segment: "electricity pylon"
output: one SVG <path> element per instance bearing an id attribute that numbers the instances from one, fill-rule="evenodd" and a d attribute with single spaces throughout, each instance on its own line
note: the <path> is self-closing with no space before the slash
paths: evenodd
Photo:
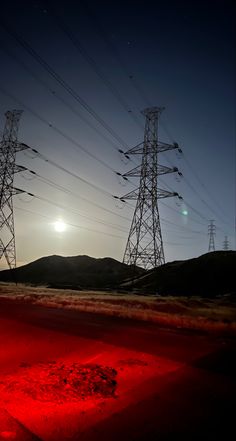
<path id="1" fill-rule="evenodd" d="M 226 235 L 223 243 L 223 250 L 229 250 L 229 243 L 228 238 Z"/>
<path id="2" fill-rule="evenodd" d="M 19 143 L 17 139 L 19 122 L 22 112 L 21 110 L 14 110 L 5 112 L 6 121 L 2 139 L 0 143 L 0 260 L 4 255 L 9 268 L 12 269 L 16 267 L 16 258 L 15 235 L 14 226 L 13 203 L 13 195 L 24 192 L 23 191 L 13 186 L 14 174 L 24 169 L 25 168 L 15 164 L 16 153 L 29 147 L 24 144 Z"/>
<path id="3" fill-rule="evenodd" d="M 208 226 L 209 243 L 208 252 L 216 251 L 215 250 L 215 244 L 214 240 L 215 232 L 216 228 L 214 224 L 214 220 L 210 220 L 210 224 Z"/>
<path id="4" fill-rule="evenodd" d="M 158 183 L 158 176 L 175 172 L 182 176 L 177 167 L 171 168 L 159 164 L 158 159 L 158 154 L 162 152 L 174 149 L 181 151 L 177 143 L 169 144 L 158 141 L 158 119 L 160 114 L 164 108 L 158 107 L 146 108 L 141 113 L 146 117 L 144 137 L 144 141 L 137 146 L 125 152 L 126 157 L 133 155 L 142 155 L 142 160 L 141 164 L 121 176 L 126 180 L 130 177 L 140 177 L 139 187 L 127 194 L 121 197 L 121 201 L 132 200 L 137 200 L 132 222 L 124 255 L 123 262 L 132 265 L 139 265 L 147 269 L 156 267 L 165 263 L 164 252 L 159 213 L 158 204 L 158 199 L 176 196 L 182 199 L 176 192 L 170 192 L 159 188 Z"/>

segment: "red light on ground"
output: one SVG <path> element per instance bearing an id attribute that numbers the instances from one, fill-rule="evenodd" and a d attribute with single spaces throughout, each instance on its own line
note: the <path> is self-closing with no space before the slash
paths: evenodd
<path id="1" fill-rule="evenodd" d="M 16 432 L 10 431 L 4 431 L 0 432 L 0 440 L 2 439 L 6 440 L 4 439 L 12 440 L 16 439 L 16 434 L 17 436 Z"/>

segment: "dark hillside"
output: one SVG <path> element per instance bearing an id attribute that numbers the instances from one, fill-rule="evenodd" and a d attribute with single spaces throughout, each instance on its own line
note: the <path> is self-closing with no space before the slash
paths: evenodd
<path id="1" fill-rule="evenodd" d="M 98 288 L 102 289 L 116 286 L 126 279 L 131 277 L 133 272 L 132 268 L 111 258 L 105 258 L 97 259 L 87 256 L 82 256 L 64 257 L 55 255 L 41 258 L 35 261 L 11 271 L 5 270 L 0 272 L 0 281 L 16 281 L 20 283 L 28 283 L 36 285 L 49 285 L 57 287 L 65 287 Z M 143 273 L 143 269 L 136 269 L 139 274 Z"/>
<path id="2" fill-rule="evenodd" d="M 0 272 L 0 281 L 14 281 L 36 285 L 45 285 L 57 288 L 68 288 L 95 289 L 118 288 L 146 293 L 154 293 L 164 295 L 194 295 L 213 296 L 236 292 L 236 251 L 217 251 L 205 254 L 197 258 L 181 261 L 170 262 L 147 272 L 140 268 L 136 268 L 134 281 L 134 268 L 110 258 L 97 259 L 87 256 L 77 256 L 71 257 L 51 256 L 45 257 L 11 271 L 7 270 Z"/>
<path id="3" fill-rule="evenodd" d="M 236 251 L 217 251 L 205 254 L 197 258 L 191 259 L 184 261 L 176 261 L 165 264 L 160 267 L 149 271 L 145 274 L 135 279 L 134 282 L 123 283 L 122 286 L 127 289 L 132 288 L 142 290 L 142 292 L 150 292 L 165 295 L 195 295 L 212 296 L 236 292 Z"/>

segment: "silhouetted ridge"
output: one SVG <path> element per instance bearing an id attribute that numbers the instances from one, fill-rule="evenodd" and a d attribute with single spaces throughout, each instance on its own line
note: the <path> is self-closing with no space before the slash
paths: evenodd
<path id="1" fill-rule="evenodd" d="M 199 257 L 183 261 L 173 261 L 146 272 L 142 269 L 129 266 L 109 257 L 96 259 L 85 255 L 79 256 L 64 257 L 56 255 L 41 258 L 35 261 L 11 271 L 7 270 L 0 272 L 0 281 L 16 281 L 36 285 L 45 285 L 57 288 L 68 288 L 95 289 L 118 288 L 128 290 L 134 290 L 143 294 L 148 293 L 154 293 L 164 295 L 184 295 L 189 296 L 194 295 L 213 296 L 236 292 L 236 251 L 217 251 L 205 254 Z"/>
<path id="2" fill-rule="evenodd" d="M 96 259 L 85 255 L 77 256 L 64 257 L 56 255 L 43 257 L 35 261 L 11 271 L 5 270 L 0 272 L 0 281 L 11 281 L 16 280 L 22 283 L 28 283 L 36 285 L 49 285 L 57 287 L 99 288 L 101 289 L 118 286 L 121 282 L 131 277 L 133 273 L 133 268 L 114 259 L 108 257 Z M 136 268 L 137 273 L 140 274 L 145 271 L 140 268 Z"/>
<path id="3" fill-rule="evenodd" d="M 157 268 L 151 270 L 137 278 L 132 282 L 127 282 L 122 284 L 123 288 L 130 289 L 137 289 L 145 293 L 150 292 L 165 295 L 194 295 L 213 296 L 236 292 L 236 251 L 217 251 L 205 254 L 199 257 L 183 261 L 175 261 L 167 263 Z"/>

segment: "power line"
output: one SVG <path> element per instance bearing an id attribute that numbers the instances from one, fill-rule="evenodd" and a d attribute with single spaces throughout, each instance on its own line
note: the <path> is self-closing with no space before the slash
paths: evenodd
<path id="1" fill-rule="evenodd" d="M 48 158 L 43 154 L 37 151 L 37 150 L 30 147 L 25 144 L 21 144 L 24 145 L 30 150 L 34 153 L 41 159 L 48 163 L 48 164 L 52 165 L 60 170 L 84 183 L 88 185 L 94 189 L 102 193 L 107 196 L 115 198 L 114 197 L 116 196 L 114 196 L 106 190 L 92 183 L 81 177 L 77 174 L 70 171 L 64 167 L 58 164 L 54 161 Z M 1 88 L 0 90 L 1 92 Z"/>
<path id="2" fill-rule="evenodd" d="M 28 171 L 33 175 L 37 177 L 40 181 L 45 183 L 56 189 L 74 197 L 80 200 L 82 200 L 90 204 L 95 207 L 96 207 L 113 215 L 129 221 L 130 219 L 111 210 L 102 206 L 102 205 L 96 203 L 82 196 L 80 196 L 68 189 L 62 186 L 47 178 L 42 176 L 34 171 L 26 169 Z"/>
<path id="3" fill-rule="evenodd" d="M 222 214 L 225 211 L 219 206 L 218 201 L 216 201 L 210 193 L 208 189 L 201 180 L 198 175 L 194 168 L 192 166 L 188 159 L 187 160 L 186 154 L 183 154 L 183 158 L 188 166 L 191 170 L 195 178 L 204 190 L 204 192 L 206 192 L 211 200 L 214 201 L 215 205 L 216 205 Z M 228 223 L 226 222 L 224 221 L 224 223 Z M 219 216 L 218 214 L 217 217 Z"/>
<path id="4" fill-rule="evenodd" d="M 114 197 L 111 193 L 104 189 L 81 177 L 77 174 L 73 172 L 70 171 L 64 167 L 60 165 L 54 161 L 48 158 L 44 155 L 40 153 L 35 149 L 30 148 L 31 151 L 37 154 L 38 157 L 46 162 L 51 165 L 68 174 L 78 180 L 84 183 L 97 191 L 102 193 L 106 196 L 110 197 Z"/>
<path id="5" fill-rule="evenodd" d="M 99 21 L 97 17 L 89 4 L 83 0 L 82 1 L 83 6 L 91 20 L 93 24 L 93 28 L 106 44 L 108 50 L 112 56 L 118 63 L 120 67 L 129 80 L 136 92 L 142 100 L 146 107 L 151 107 L 154 105 L 151 101 L 147 96 L 137 79 L 129 70 L 120 55 L 118 51 L 104 30 L 99 24 Z M 163 121 L 161 119 L 160 124 L 164 130 L 171 141 L 174 142 L 175 140 L 168 129 Z M 171 166 L 174 164 L 170 164 Z"/>
<path id="6" fill-rule="evenodd" d="M 119 147 L 110 139 L 96 127 L 83 115 L 63 98 L 54 90 L 50 88 L 50 86 L 30 69 L 27 65 L 8 49 L 7 49 L 2 44 L 1 49 L 3 51 L 17 63 L 43 87 L 54 97 L 69 109 L 78 117 L 84 122 L 101 137 L 110 145 L 117 151 L 119 151 Z"/>
<path id="7" fill-rule="evenodd" d="M 187 202 L 185 198 L 182 198 L 183 202 L 193 211 L 200 217 L 204 220 L 207 220 L 207 218 L 199 211 L 193 207 Z M 172 207 L 170 207 L 166 204 L 164 203 L 162 204 L 173 210 L 179 213 L 180 212 Z M 195 222 L 200 224 L 205 225 L 200 222 L 195 220 L 191 217 L 188 214 L 188 217 L 192 219 Z M 172 191 L 173 191 L 166 183 L 165 185 Z M 160 177 L 159 180 L 161 181 Z M 182 173 L 181 176 L 182 178 Z"/>
<path id="8" fill-rule="evenodd" d="M 116 198 L 116 197 L 101 187 L 90 182 L 76 174 L 70 171 L 64 167 L 58 164 L 54 161 L 48 158 L 44 155 L 36 150 L 36 149 L 29 148 L 32 152 L 36 153 L 36 155 L 46 162 L 52 165 L 77 179 L 93 188 L 94 189 L 102 193 L 107 196 L 111 197 Z M 22 101 L 15 97 L 13 95 L 1 88 L 0 87 L 0 92 L 9 97 L 15 101 L 22 106 L 31 113 L 45 124 L 54 130 L 59 133 L 65 138 L 69 140 L 70 140 L 61 130 L 49 123 L 46 119 L 41 116 L 28 106 L 25 105 Z M 106 164 L 106 165 L 113 173 L 120 174 L 116 172 L 116 171 Z M 75 142 L 77 146 L 77 143 L 71 139 L 71 141 Z"/>
<path id="9" fill-rule="evenodd" d="M 72 172 L 70 172 L 65 168 L 61 166 L 54 161 L 47 158 L 36 150 L 37 149 L 31 149 L 35 154 L 36 152 L 38 156 L 45 161 L 76 178 L 80 180 L 95 189 L 103 193 L 104 194 L 114 197 L 115 196 L 110 193 L 109 193 L 105 190 L 80 177 Z M 59 133 L 64 137 L 72 142 L 73 141 L 77 146 L 77 143 L 68 137 L 59 129 L 48 122 L 48 121 L 33 110 L 27 106 L 20 100 L 15 97 L 11 94 L 5 91 L 4 89 L 0 88 L 1 92 L 17 102 L 24 107 L 31 113 L 38 118 L 45 124 L 50 127 L 54 130 Z M 202 218 L 202 219 L 207 220 L 207 218 L 200 213 L 195 209 L 190 204 L 185 201 L 188 206 Z M 117 173 L 113 169 L 108 166 L 108 167 L 112 172 Z M 178 213 L 178 210 L 174 210 L 177 211 Z M 172 207 L 167 207 L 170 208 Z"/>
<path id="10" fill-rule="evenodd" d="M 112 56 L 117 62 L 124 73 L 128 78 L 130 82 L 136 91 L 143 101 L 148 107 L 152 107 L 153 105 L 144 92 L 134 75 L 130 73 L 130 72 L 120 55 L 117 49 L 111 41 L 107 34 L 104 30 L 99 24 L 98 18 L 88 3 L 83 0 L 81 2 L 83 5 L 84 9 L 89 17 L 93 24 L 93 29 L 95 29 L 97 33 L 103 40 L 108 50 Z"/>
<path id="11" fill-rule="evenodd" d="M 34 110 L 10 93 L 0 87 L 0 92 L 9 97 L 31 113 L 34 116 L 57 133 L 76 147 L 88 154 L 91 157 L 96 160 L 111 171 L 117 175 L 122 175 L 117 172 L 110 166 L 104 161 L 99 158 L 95 155 L 88 151 L 76 141 L 66 134 L 60 129 L 54 125 L 48 122 L 45 118 L 40 115 Z M 47 162 L 51 164 L 56 166 L 65 172 L 65 168 L 56 164 L 55 162 L 47 158 L 36 150 L 34 149 L 30 149 L 39 155 L 43 159 Z M 104 193 L 108 193 L 106 191 L 93 184 L 93 186 L 91 183 L 87 184 L 94 187 L 92 188 L 98 189 Z M 84 178 L 82 182 L 88 183 Z M 125 180 L 130 182 L 128 179 Z M 76 177 L 78 178 L 78 174 Z M 112 196 L 114 195 L 109 194 Z M 82 178 L 79 179 L 82 180 Z M 68 174 L 68 169 L 67 172 Z"/>
<path id="12" fill-rule="evenodd" d="M 175 212 L 183 218 L 183 217 L 187 216 L 187 218 L 191 220 L 191 221 L 200 225 L 203 225 L 205 228 L 205 224 L 195 219 L 191 216 L 190 217 L 189 213 L 184 214 L 175 208 L 170 206 L 163 202 L 162 198 L 159 203 L 160 204 L 164 206 L 170 210 Z M 121 201 L 125 203 L 126 207 L 133 211 L 135 208 L 134 206 L 126 201 L 122 200 L 122 198 L 119 198 Z M 177 226 L 176 224 L 165 219 L 161 218 L 160 218 L 162 221 L 170 223 Z M 187 228 L 184 226 L 178 226 L 180 228 Z M 202 232 L 194 232 L 202 234 Z M 193 231 L 192 229 L 191 231 Z"/>
<path id="13" fill-rule="evenodd" d="M 118 238 L 120 239 L 124 239 L 124 237 L 120 236 L 110 233 L 102 231 L 89 228 L 81 225 L 70 223 L 71 222 L 66 222 L 66 225 L 68 225 L 76 228 L 83 229 L 88 231 L 97 233 L 112 237 Z M 46 215 L 29 210 L 28 209 L 22 208 L 16 206 L 15 208 L 18 210 L 19 210 L 33 214 L 37 216 L 40 216 L 47 219 L 52 220 L 56 220 Z"/>
<path id="14" fill-rule="evenodd" d="M 191 233 L 204 235 L 206 234 L 201 231 L 199 231 L 193 230 L 185 226 L 179 225 L 178 225 L 175 223 L 163 218 L 160 218 L 161 221 L 168 224 L 175 226 L 177 228 L 183 229 L 184 231 L 191 232 Z M 169 209 L 171 207 L 169 207 L 165 204 Z"/>
<path id="15" fill-rule="evenodd" d="M 121 239 L 125 239 L 125 237 L 103 231 L 90 228 L 80 225 L 69 222 L 66 221 L 65 224 L 76 228 L 85 230 L 91 232 L 101 234 L 107 236 L 116 238 Z M 40 216 L 40 217 L 53 221 L 55 221 L 55 218 L 53 218 L 47 215 L 30 210 L 25 208 L 15 206 L 15 209 L 21 211 L 29 213 L 34 215 L 38 217 Z M 180 243 L 176 243 L 168 242 L 167 240 L 166 244 L 171 245 L 179 246 L 183 246 L 185 245 Z M 193 246 L 191 245 L 189 244 L 189 246 Z"/>
<path id="16" fill-rule="evenodd" d="M 58 164 L 41 153 L 34 149 L 28 146 L 26 147 L 31 150 L 34 153 L 41 159 L 53 166 L 66 173 L 75 178 L 88 185 L 97 191 L 101 192 L 105 195 L 116 199 L 116 196 L 113 195 L 106 190 L 98 186 L 76 174 L 70 171 L 64 167 Z M 11 94 L 5 91 L 4 89 L 0 88 L 0 91 L 5 95 L 17 102 L 25 108 L 31 113 L 38 118 L 44 123 L 48 126 L 54 129 L 57 129 L 49 123 L 42 117 L 33 110 L 27 106 L 18 99 Z M 114 173 L 119 174 L 112 169 L 111 169 Z"/>
<path id="17" fill-rule="evenodd" d="M 222 222 L 225 224 L 229 225 L 228 222 L 225 222 L 222 217 L 217 214 L 215 210 L 205 201 L 193 186 L 186 178 L 185 175 L 183 178 L 184 180 L 191 189 L 198 197 L 205 206 Z"/>
<path id="18" fill-rule="evenodd" d="M 106 208 L 88 199 L 83 197 L 76 194 L 70 190 L 62 186 L 47 178 L 42 176 L 34 171 L 26 169 L 24 170 L 28 171 L 35 176 L 41 181 L 65 193 L 81 200 L 85 201 L 93 206 L 97 207 L 117 217 L 117 216 L 125 220 L 131 221 L 130 220 L 129 218 Z M 165 219 L 161 218 L 160 218 L 163 223 L 166 223 L 182 229 L 185 231 L 197 234 L 204 234 L 203 232 L 197 231 L 192 230 L 183 226 L 179 226 L 175 223 Z M 179 235 L 177 236 L 186 239 L 190 239 Z M 176 233 L 176 230 L 173 232 Z"/>
<path id="19" fill-rule="evenodd" d="M 16 32 L 11 28 L 11 26 L 2 20 L 1 20 L 0 24 L 28 53 L 47 71 L 54 80 L 58 83 L 91 115 L 112 137 L 117 140 L 122 147 L 126 146 L 127 149 L 129 147 L 122 138 L 110 127 L 84 99 L 64 80 L 32 47 L 30 44 L 25 41 L 23 37 L 22 37 Z"/>
<path id="20" fill-rule="evenodd" d="M 65 206 L 63 206 L 48 199 L 31 193 L 27 193 L 29 194 L 37 199 L 41 200 L 50 204 L 58 207 L 63 209 L 64 210 L 68 210 L 79 215 L 80 216 L 87 219 L 91 220 L 91 218 L 79 212 Z M 31 173 L 35 175 L 39 178 L 42 178 L 43 183 L 44 181 L 54 186 L 60 190 L 73 195 L 77 198 L 77 195 L 61 186 L 46 178 L 42 177 L 38 174 L 30 170 L 27 170 Z M 124 230 L 120 225 L 108 223 L 103 220 L 93 217 L 92 221 L 93 220 L 94 220 L 99 223 L 112 227 L 119 230 L 119 231 L 123 231 L 127 232 L 127 230 Z M 97 206 L 101 208 L 110 213 L 120 217 L 126 220 L 129 220 L 129 218 L 119 215 L 115 213 L 110 210 L 105 208 L 82 197 L 85 200 L 93 205 Z M 202 234 L 201 232 L 188 229 L 180 226 L 179 228 L 183 228 L 185 231 L 189 231 L 189 232 Z M 172 222 L 167 220 L 162 219 L 163 222 L 173 225 L 177 225 Z"/>
<path id="21" fill-rule="evenodd" d="M 203 225 L 205 226 L 206 225 L 201 222 L 197 220 L 196 220 L 191 216 L 187 213 L 186 215 L 181 212 L 173 207 L 172 207 L 168 205 L 162 201 L 160 201 L 160 203 L 169 209 L 176 212 L 183 217 L 183 216 L 187 216 L 189 220 L 190 218 L 191 220 L 191 221 L 198 224 Z"/>
<path id="22" fill-rule="evenodd" d="M 181 172 L 181 176 L 186 183 L 189 187 L 198 197 L 205 206 L 221 220 L 221 222 L 226 223 L 222 218 L 222 217 L 218 215 L 215 211 L 201 196 L 194 187 Z M 201 213 L 192 207 L 191 207 L 189 203 L 186 203 L 189 207 L 199 215 L 202 219 L 207 220 L 206 216 L 205 216 Z M 169 188 L 172 192 L 173 190 L 166 184 L 165 184 L 167 188 Z M 159 180 L 161 181 L 160 177 Z M 169 163 L 171 162 L 169 161 L 168 161 Z"/>
<path id="23" fill-rule="evenodd" d="M 116 173 L 116 171 L 108 164 L 100 158 L 99 158 L 95 155 L 89 151 L 79 143 L 56 126 L 49 122 L 43 117 L 40 115 L 34 110 L 28 106 L 26 105 L 20 100 L 14 96 L 10 93 L 5 91 L 4 89 L 0 87 L 0 92 L 1 92 L 12 99 L 17 102 L 28 111 L 42 122 L 68 141 L 74 146 L 78 149 L 82 151 L 95 160 L 108 169 L 114 173 Z"/>
<path id="24" fill-rule="evenodd" d="M 107 164 L 106 162 L 99 158 L 97 156 L 90 152 L 86 149 L 80 144 L 74 140 L 68 135 L 63 132 L 55 126 L 51 124 L 46 120 L 43 118 L 33 110 L 31 109 L 19 100 L 17 99 L 17 101 L 31 112 L 32 114 L 38 118 L 48 126 L 50 127 L 71 143 L 94 159 L 113 172 L 116 173 L 114 169 Z M 185 180 L 191 188 L 201 199 L 208 207 L 209 209 L 209 205 L 200 197 L 196 191 L 192 186 L 185 178 Z M 188 204 L 192 209 L 194 211 L 203 219 L 206 220 L 208 219 L 200 213 L 195 209 Z M 16 99 L 16 98 L 11 95 L 12 94 L 8 94 L 11 98 Z M 3 93 L 7 94 L 4 90 Z"/>
<path id="25" fill-rule="evenodd" d="M 72 43 L 76 49 L 83 57 L 85 59 L 92 69 L 102 81 L 112 94 L 118 101 L 123 108 L 138 126 L 142 130 L 144 129 L 140 121 L 132 111 L 127 103 L 120 93 L 107 77 L 104 74 L 99 68 L 98 64 L 95 61 L 88 53 L 82 45 L 78 38 L 66 24 L 60 14 L 47 2 L 46 7 L 47 7 L 47 11 L 51 17 L 61 30 L 67 37 Z"/>
<path id="26" fill-rule="evenodd" d="M 181 172 L 181 177 L 189 187 L 198 197 L 212 213 L 214 213 L 219 220 L 221 220 L 221 222 L 226 223 L 222 218 L 222 217 L 218 215 L 215 211 L 201 196 L 193 186 Z M 200 217 L 204 220 L 207 220 L 207 217 L 193 207 L 187 202 L 186 201 L 184 197 L 183 199 L 187 206 L 188 206 Z M 174 190 L 170 187 L 170 186 L 165 183 L 166 187 L 172 191 Z M 162 181 L 159 177 L 159 181 L 161 181 L 162 183 Z M 219 226 L 218 229 L 222 230 L 223 231 Z"/>
<path id="27" fill-rule="evenodd" d="M 92 218 L 74 209 L 58 203 L 47 198 L 25 191 L 24 192 L 24 193 L 35 198 L 36 199 L 40 200 L 56 207 L 64 210 L 69 211 L 81 217 L 93 222 L 94 220 L 97 223 L 108 226 L 114 229 L 125 232 L 128 230 L 124 230 L 122 226 L 108 222 L 105 222 L 104 220 L 94 217 Z"/>
<path id="28" fill-rule="evenodd" d="M 4 25 L 5 29 L 7 28 L 8 32 L 10 32 L 12 36 L 13 35 L 15 39 L 20 39 L 21 41 L 16 40 L 22 45 L 24 45 L 24 47 L 28 52 L 31 51 L 30 53 L 32 56 L 36 56 L 38 57 L 37 60 L 38 62 L 42 62 L 46 63 L 47 67 L 51 69 L 51 71 L 49 72 L 52 76 L 53 73 L 57 75 L 50 67 L 43 59 L 39 56 L 38 55 L 20 36 L 19 38 L 19 35 L 15 33 L 13 32 L 15 31 L 10 30 L 8 25 Z M 57 79 L 58 82 L 59 78 L 61 77 L 55 79 Z M 200 180 L 201 185 L 203 185 Z M 195 176 L 197 176 L 196 174 L 195 172 Z M 206 189 L 204 185 L 203 187 Z M 99 158 L 96 159 L 99 160 Z M 12 34 L 14 33 L 14 35 Z M 45 65 L 44 66 L 45 68 Z M 186 161 L 186 158 L 185 159 Z M 101 160 L 100 161 L 101 163 Z"/>
<path id="29" fill-rule="evenodd" d="M 185 200 L 187 199 L 184 199 L 185 204 L 202 219 L 207 221 L 208 220 L 206 216 L 204 215 L 196 209 L 190 205 L 190 203 Z"/>

